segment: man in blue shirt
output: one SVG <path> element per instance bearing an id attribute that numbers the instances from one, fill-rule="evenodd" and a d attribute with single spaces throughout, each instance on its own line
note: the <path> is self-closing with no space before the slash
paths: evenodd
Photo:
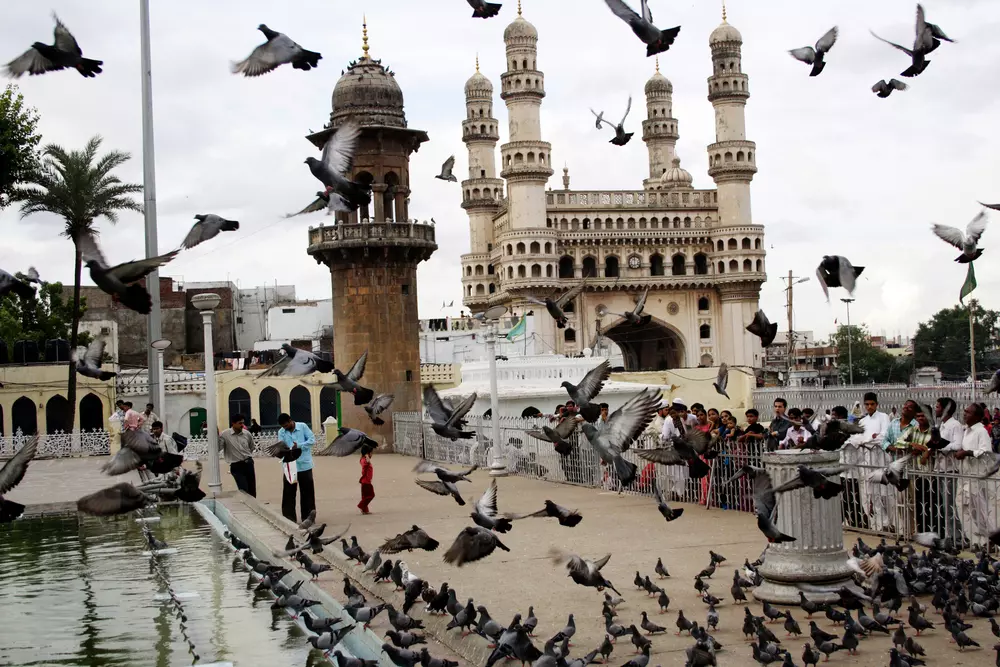
<path id="1" fill-rule="evenodd" d="M 282 515 L 291 521 L 297 523 L 295 508 L 296 488 L 301 491 L 300 500 L 301 516 L 305 519 L 315 508 L 315 498 L 312 451 L 315 441 L 314 434 L 305 423 L 296 423 L 288 414 L 282 413 L 278 418 L 280 429 L 277 437 L 289 447 L 302 449 L 302 453 L 296 461 L 297 483 L 291 485 L 283 475 Z"/>

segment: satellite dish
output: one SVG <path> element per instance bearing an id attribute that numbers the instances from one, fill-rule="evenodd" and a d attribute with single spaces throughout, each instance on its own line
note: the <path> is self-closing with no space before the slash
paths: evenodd
<path id="1" fill-rule="evenodd" d="M 608 314 L 608 308 L 603 304 L 601 304 L 596 307 L 596 314 L 602 318 Z"/>
<path id="2" fill-rule="evenodd" d="M 507 311 L 506 307 L 501 305 L 497 305 L 490 308 L 486 310 L 483 314 L 483 318 L 486 320 L 496 320 L 503 316 Z"/>

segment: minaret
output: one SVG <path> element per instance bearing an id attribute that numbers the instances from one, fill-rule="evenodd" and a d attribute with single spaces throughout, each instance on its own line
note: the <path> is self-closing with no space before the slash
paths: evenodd
<path id="1" fill-rule="evenodd" d="M 462 124 L 463 138 L 468 150 L 468 178 L 462 182 L 463 198 L 462 207 L 468 212 L 470 231 L 470 253 L 462 257 L 463 271 L 463 300 L 466 306 L 477 309 L 487 301 L 490 293 L 488 285 L 495 282 L 494 275 L 487 270 L 490 265 L 489 255 L 494 243 L 493 218 L 499 209 L 503 194 L 503 181 L 497 178 L 495 152 L 499 136 L 499 123 L 493 116 L 493 84 L 479 71 L 478 55 L 475 72 L 465 84 L 466 118 Z"/>
<path id="2" fill-rule="evenodd" d="M 721 304 L 721 324 L 715 363 L 724 361 L 728 364 L 759 367 L 762 362 L 759 340 L 744 331 L 745 325 L 751 321 L 757 309 L 761 284 L 766 280 L 764 261 L 763 226 L 753 224 L 751 216 L 750 184 L 756 171 L 755 161 L 756 145 L 745 137 L 745 105 L 749 97 L 748 78 L 742 71 L 741 58 L 742 37 L 739 31 L 727 23 L 724 4 L 722 24 L 712 32 L 709 41 L 712 55 L 713 73 L 708 79 L 709 99 L 715 110 L 716 142 L 708 146 L 709 174 L 717 184 L 718 221 L 710 231 L 713 244 L 722 245 L 724 250 L 712 253 L 712 262 Z"/>
<path id="3" fill-rule="evenodd" d="M 507 104 L 509 119 L 509 142 L 501 147 L 502 170 L 501 175 L 507 182 L 508 207 L 511 230 L 530 228 L 545 229 L 545 213 L 546 209 L 545 186 L 553 171 L 551 167 L 551 145 L 541 140 L 540 123 L 540 106 L 545 94 L 543 73 L 537 70 L 536 62 L 538 33 L 534 26 L 522 17 L 519 1 L 517 18 L 503 31 L 506 50 L 507 70 L 501 77 L 502 88 L 501 97 Z"/>
<path id="4" fill-rule="evenodd" d="M 649 189 L 656 189 L 661 187 L 660 179 L 672 165 L 676 155 L 676 143 L 679 137 L 677 120 L 672 117 L 672 83 L 660 73 L 657 57 L 655 74 L 645 83 L 645 92 L 647 111 L 647 118 L 642 122 L 643 140 L 647 145 L 649 157 L 649 177 L 644 180 L 644 188 Z"/>

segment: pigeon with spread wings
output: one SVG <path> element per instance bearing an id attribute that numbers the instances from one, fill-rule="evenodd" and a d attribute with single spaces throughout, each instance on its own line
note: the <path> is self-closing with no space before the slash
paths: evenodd
<path id="1" fill-rule="evenodd" d="M 776 336 L 778 323 L 771 323 L 767 317 L 763 310 L 758 310 L 755 314 L 753 321 L 745 327 L 748 332 L 760 338 L 762 347 L 766 347 L 770 346 Z"/>
<path id="2" fill-rule="evenodd" d="M 242 74 L 246 77 L 256 77 L 270 72 L 282 65 L 291 63 L 293 68 L 307 71 L 318 66 L 318 61 L 323 58 L 320 53 L 306 50 L 284 34 L 273 30 L 264 24 L 260 24 L 257 29 L 265 35 L 267 42 L 256 47 L 246 59 L 232 64 L 231 69 L 234 74 Z"/>
<path id="3" fill-rule="evenodd" d="M 912 456 L 907 454 L 894 461 L 887 466 L 871 473 L 867 478 L 868 481 L 884 485 L 890 485 L 894 487 L 899 491 L 903 491 L 910 487 L 910 480 L 905 475 L 906 466 Z"/>
<path id="4" fill-rule="evenodd" d="M 835 44 L 838 36 L 838 28 L 835 26 L 828 31 L 816 42 L 815 47 L 808 46 L 791 50 L 788 52 L 797 60 L 812 65 L 812 68 L 809 76 L 814 77 L 819 75 L 825 67 L 825 56 Z"/>
<path id="5" fill-rule="evenodd" d="M 235 231 L 239 229 L 239 221 L 225 219 L 215 214 L 195 214 L 196 223 L 192 227 L 181 244 L 181 248 L 190 249 L 205 241 L 212 239 L 225 231 Z"/>
<path id="6" fill-rule="evenodd" d="M 835 477 L 846 470 L 847 466 L 837 466 L 826 468 L 812 468 L 799 464 L 797 475 L 774 489 L 774 493 L 778 494 L 808 487 L 812 489 L 814 498 L 830 499 L 836 497 L 843 489 L 843 485 Z"/>
<path id="7" fill-rule="evenodd" d="M 872 91 L 880 98 L 886 98 L 890 96 L 894 90 L 904 91 L 908 89 L 908 85 L 894 78 L 890 78 L 889 81 L 882 79 L 875 83 L 872 87 Z"/>
<path id="8" fill-rule="evenodd" d="M 16 294 L 23 299 L 29 300 L 35 297 L 35 291 L 29 283 L 18 279 L 13 275 L 0 268 L 0 298 L 12 293 Z"/>
<path id="9" fill-rule="evenodd" d="M 964 233 L 959 228 L 935 223 L 932 227 L 933 233 L 941 239 L 959 249 L 963 252 L 955 261 L 959 263 L 968 263 L 978 259 L 983 254 L 983 249 L 978 247 L 979 240 L 986 228 L 987 218 L 985 212 L 980 211 L 968 225 Z"/>
<path id="10" fill-rule="evenodd" d="M 550 500 L 546 500 L 544 509 L 535 512 L 521 515 L 509 513 L 503 515 L 513 521 L 528 518 L 556 518 L 561 526 L 570 527 L 574 527 L 582 521 L 582 516 L 577 509 L 571 509 L 561 506 Z"/>
<path id="11" fill-rule="evenodd" d="M 634 33 L 647 47 L 647 57 L 667 51 L 675 40 L 680 30 L 679 26 L 662 31 L 653 24 L 653 18 L 649 9 L 647 0 L 640 0 L 641 14 L 634 11 L 622 0 L 605 0 L 606 4 L 617 17 L 627 23 Z"/>
<path id="12" fill-rule="evenodd" d="M 109 516 L 128 513 L 142 508 L 155 502 L 155 498 L 144 493 L 131 484 L 123 482 L 77 499 L 77 508 L 79 512 L 97 516 Z"/>
<path id="13" fill-rule="evenodd" d="M 5 499 L 4 494 L 15 488 L 23 479 L 30 463 L 37 452 L 39 441 L 39 436 L 35 435 L 14 454 L 0 469 L 0 523 L 5 523 L 13 521 L 22 515 L 25 509 L 24 505 Z"/>
<path id="14" fill-rule="evenodd" d="M 565 564 L 570 576 L 576 584 L 588 587 L 594 587 L 599 591 L 609 588 L 619 595 L 622 594 L 602 575 L 601 570 L 610 559 L 611 553 L 596 561 L 587 560 L 575 554 L 564 551 L 552 546 L 549 551 L 549 557 L 557 564 Z"/>
<path id="15" fill-rule="evenodd" d="M 274 376 L 295 377 L 300 377 L 316 373 L 328 373 L 334 370 L 332 362 L 323 359 L 314 353 L 309 351 L 296 348 L 284 342 L 281 347 L 286 356 L 259 375 L 258 378 L 262 378 Z"/>
<path id="16" fill-rule="evenodd" d="M 654 498 L 656 502 L 658 510 L 668 523 L 680 517 L 684 513 L 684 508 L 676 509 L 670 508 L 666 502 L 663 495 L 658 482 L 654 477 L 653 482 Z"/>
<path id="17" fill-rule="evenodd" d="M 460 567 L 464 564 L 482 559 L 493 553 L 497 548 L 509 552 L 509 548 L 503 544 L 495 533 L 480 526 L 471 526 L 463 529 L 444 555 L 443 560 L 447 563 Z"/>
<path id="18" fill-rule="evenodd" d="M 667 465 L 687 465 L 689 469 L 689 476 L 693 479 L 701 479 L 709 473 L 710 469 L 702 458 L 708 453 L 710 441 L 708 434 L 694 429 L 688 429 L 683 435 L 672 438 L 666 447 L 662 447 L 636 451 L 639 457 L 652 462 Z"/>
<path id="19" fill-rule="evenodd" d="M 151 297 L 144 286 L 136 282 L 175 258 L 179 250 L 155 257 L 109 266 L 97 243 L 93 232 L 88 231 L 80 234 L 77 240 L 82 259 L 88 268 L 92 280 L 102 291 L 116 298 L 126 307 L 141 314 L 149 314 L 151 309 Z"/>
<path id="20" fill-rule="evenodd" d="M 143 431 L 124 430 L 121 434 L 121 447 L 109 461 L 102 466 L 101 471 L 110 476 L 115 476 L 139 469 L 142 465 L 155 474 L 164 474 L 180 466 L 183 462 L 183 456 L 179 454 L 173 454 L 163 451 L 156 440 L 149 432 Z"/>
<path id="21" fill-rule="evenodd" d="M 384 412 L 392 405 L 394 398 L 394 394 L 377 394 L 364 408 L 373 424 L 380 426 L 385 424 L 384 420 L 379 416 Z"/>
<path id="22" fill-rule="evenodd" d="M 487 2 L 486 0 L 467 0 L 469 5 L 474 9 L 473 17 L 487 19 L 496 16 L 499 12 L 502 6 L 500 3 Z"/>
<path id="23" fill-rule="evenodd" d="M 75 38 L 53 12 L 55 23 L 53 45 L 36 42 L 20 56 L 7 64 L 5 73 L 12 78 L 18 78 L 24 74 L 37 75 L 69 68 L 76 69 L 84 78 L 92 78 L 101 73 L 103 61 L 83 58 L 82 51 Z"/>
<path id="24" fill-rule="evenodd" d="M 569 439 L 571 435 L 575 432 L 580 421 L 574 417 L 567 417 L 558 423 L 554 428 L 544 424 L 538 429 L 533 429 L 526 431 L 526 434 L 537 439 L 553 443 L 555 451 L 564 456 L 569 455 L 573 450 L 573 444 Z"/>
<path id="25" fill-rule="evenodd" d="M 371 188 L 365 184 L 350 180 L 347 176 L 351 170 L 361 131 L 360 125 L 355 120 L 349 120 L 339 127 L 325 143 L 320 160 L 309 156 L 305 161 L 313 175 L 327 187 L 325 191 L 329 198 L 328 206 L 330 210 L 349 213 L 371 203 Z"/>
<path id="26" fill-rule="evenodd" d="M 511 519 L 506 516 L 500 516 L 498 509 L 498 491 L 495 477 L 485 492 L 476 502 L 474 510 L 471 514 L 474 523 L 487 529 L 502 533 L 508 532 L 512 528 Z"/>
<path id="27" fill-rule="evenodd" d="M 911 50 L 879 36 L 872 31 L 868 31 L 876 38 L 907 54 L 911 59 L 911 65 L 900 74 L 905 77 L 913 77 L 922 73 L 930 63 L 925 56 L 937 49 L 942 40 L 952 42 L 953 40 L 947 36 L 939 26 L 926 21 L 923 7 L 918 3 L 916 12 L 915 27 L 915 36 Z"/>
<path id="28" fill-rule="evenodd" d="M 842 287 L 851 295 L 854 291 L 857 277 L 863 272 L 865 267 L 853 266 L 847 258 L 840 256 L 824 256 L 817 268 L 816 274 L 825 296 L 829 302 L 829 288 Z"/>
<path id="29" fill-rule="evenodd" d="M 105 345 L 105 341 L 100 339 L 95 339 L 88 347 L 78 346 L 71 359 L 74 361 L 77 373 L 83 376 L 105 381 L 116 376 L 115 372 L 101 370 Z"/>
<path id="30" fill-rule="evenodd" d="M 713 385 L 717 393 L 724 396 L 728 399 L 730 398 L 726 391 L 728 384 L 729 372 L 728 365 L 724 362 L 722 362 L 719 367 L 717 378 Z"/>
<path id="31" fill-rule="evenodd" d="M 753 486 L 753 495 L 758 528 L 767 538 L 770 543 L 777 543 L 795 541 L 795 538 L 781 533 L 774 524 L 777 507 L 776 496 L 771 476 L 765 469 L 744 465 L 735 475 L 724 483 L 727 485 L 741 478 L 751 479 Z"/>
<path id="32" fill-rule="evenodd" d="M 554 300 L 548 297 L 542 300 L 532 296 L 527 296 L 526 299 L 531 302 L 536 304 L 545 306 L 546 310 L 556 322 L 558 328 L 565 328 L 568 321 L 563 309 L 582 292 L 585 282 L 582 282 L 562 294 L 559 298 Z"/>
<path id="33" fill-rule="evenodd" d="M 357 429 L 345 427 L 340 427 L 338 436 L 332 441 L 330 445 L 316 455 L 323 456 L 333 456 L 342 457 L 351 455 L 360 449 L 364 452 L 366 448 L 372 451 L 378 448 L 378 443 L 372 439 L 365 433 Z"/>
<path id="34" fill-rule="evenodd" d="M 649 389 L 644 389 L 610 415 L 604 428 L 599 431 L 591 424 L 585 422 L 582 426 L 583 432 L 603 462 L 613 467 L 620 483 L 624 486 L 630 485 L 636 478 L 637 466 L 623 458 L 622 454 L 645 429 L 655 416 L 660 400 L 657 393 Z"/>
<path id="35" fill-rule="evenodd" d="M 438 495 L 446 496 L 451 495 L 461 507 L 466 504 L 456 485 L 459 481 L 472 482 L 467 477 L 479 467 L 475 465 L 465 471 L 457 473 L 422 459 L 413 470 L 417 473 L 433 473 L 439 479 L 432 481 L 418 479 L 414 482 L 419 486 Z"/>
<path id="36" fill-rule="evenodd" d="M 457 179 L 452 172 L 455 164 L 455 156 L 453 154 L 442 164 L 441 173 L 434 177 L 438 179 L 451 182 L 457 182 Z"/>
<path id="37" fill-rule="evenodd" d="M 301 455 L 303 450 L 298 447 L 290 447 L 281 440 L 277 440 L 271 444 L 264 447 L 263 450 L 270 456 L 281 459 L 283 463 L 289 463 L 298 459 Z"/>
<path id="38" fill-rule="evenodd" d="M 474 432 L 461 430 L 466 424 L 464 417 L 474 405 L 477 397 L 476 392 L 465 398 L 458 406 L 453 407 L 441 399 L 431 384 L 424 388 L 423 396 L 424 404 L 432 421 L 432 429 L 436 434 L 454 441 L 460 438 L 467 439 L 474 437 Z"/>
<path id="39" fill-rule="evenodd" d="M 374 399 L 374 391 L 363 386 L 358 383 L 364 375 L 368 354 L 368 349 L 361 356 L 345 374 L 334 367 L 333 372 L 337 378 L 337 382 L 330 386 L 335 390 L 350 392 L 354 397 L 354 405 L 365 405 Z"/>
<path id="40" fill-rule="evenodd" d="M 603 119 L 603 112 L 599 114 L 591 109 L 592 114 L 597 118 L 597 125 L 599 130 L 602 123 L 606 124 L 613 129 L 615 133 L 615 137 L 610 140 L 613 145 L 622 146 L 626 145 L 630 140 L 634 133 L 626 133 L 624 127 L 624 123 L 630 111 L 632 99 L 629 95 L 626 111 L 620 123 L 615 125 Z"/>
<path id="41" fill-rule="evenodd" d="M 606 381 L 610 378 L 611 367 L 609 360 L 604 360 L 585 375 L 579 385 L 575 385 L 567 381 L 562 381 L 561 386 L 566 389 L 569 396 L 576 404 L 579 414 L 588 422 L 595 422 L 600 416 L 600 406 L 591 402 L 601 391 Z"/>
<path id="42" fill-rule="evenodd" d="M 426 532 L 417 525 L 413 525 L 410 530 L 388 539 L 378 550 L 381 554 L 394 554 L 405 550 L 410 551 L 417 549 L 432 551 L 436 550 L 439 546 L 439 542 L 430 537 Z"/>
<path id="43" fill-rule="evenodd" d="M 652 316 L 643 314 L 645 304 L 648 296 L 649 288 L 647 287 L 643 292 L 637 301 L 635 306 L 632 311 L 626 312 L 621 314 L 627 323 L 633 326 L 645 326 L 651 321 Z"/>

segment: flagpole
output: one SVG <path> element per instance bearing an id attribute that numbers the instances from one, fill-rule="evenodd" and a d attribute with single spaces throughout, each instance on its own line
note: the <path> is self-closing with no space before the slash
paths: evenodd
<path id="1" fill-rule="evenodd" d="M 975 354 L 974 331 L 974 309 L 976 305 L 976 300 L 970 300 L 969 311 L 970 348 L 970 362 L 972 381 L 972 401 L 976 403 L 976 369 Z"/>

